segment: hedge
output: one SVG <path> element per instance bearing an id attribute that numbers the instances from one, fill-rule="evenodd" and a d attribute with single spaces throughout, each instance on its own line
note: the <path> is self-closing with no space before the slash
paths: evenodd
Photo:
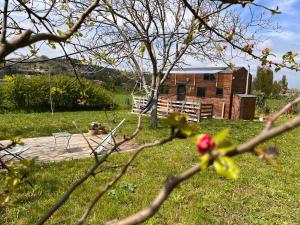
<path id="1" fill-rule="evenodd" d="M 78 110 L 95 109 L 99 110 L 104 109 L 110 109 L 114 107 L 113 102 L 112 93 L 110 92 L 100 85 L 86 79 L 81 78 L 79 83 L 77 78 L 60 75 L 51 76 L 50 81 L 48 76 L 32 76 L 30 77 L 23 75 L 4 76 L 4 83 L 0 84 L 0 111 L 16 111 L 20 110 L 33 111 L 51 111 L 50 97 L 52 101 L 55 111 L 74 110 Z"/>

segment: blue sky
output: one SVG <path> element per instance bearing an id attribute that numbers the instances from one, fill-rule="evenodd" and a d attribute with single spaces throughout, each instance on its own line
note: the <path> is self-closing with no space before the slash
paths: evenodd
<path id="1" fill-rule="evenodd" d="M 296 52 L 300 54 L 300 0 L 258 0 L 254 2 L 273 8 L 279 7 L 279 9 L 282 13 L 272 17 L 272 23 L 273 23 L 281 28 L 277 30 L 263 31 L 262 30 L 259 34 L 264 41 L 261 42 L 258 47 L 259 49 L 270 48 L 277 58 L 271 60 L 280 62 L 282 55 L 288 51 Z M 287 75 L 289 86 L 289 88 L 300 88 L 300 72 L 297 72 L 285 69 L 283 69 L 277 73 L 274 72 L 274 79 L 279 80 L 283 75 Z M 255 77 L 257 66 L 261 64 L 256 60 L 237 59 L 232 61 L 235 65 L 243 66 L 247 69 L 249 64 L 251 72 Z M 191 66 L 203 66 L 207 64 L 204 62 L 200 62 L 195 61 L 191 62 Z M 246 11 L 240 7 L 242 17 L 247 17 L 249 11 Z M 297 57 L 297 62 L 300 62 L 300 56 Z M 260 51 L 255 53 L 259 55 Z"/>
<path id="2" fill-rule="evenodd" d="M 292 51 L 300 53 L 300 0 L 257 0 L 254 2 L 273 7 L 279 6 L 279 10 L 283 13 L 273 17 L 273 22 L 281 27 L 279 31 L 263 32 L 260 33 L 264 40 L 260 44 L 259 49 L 270 48 L 277 56 L 277 60 L 280 61 L 281 56 L 288 51 Z M 287 75 L 288 80 L 290 88 L 300 88 L 300 72 L 296 72 L 284 69 L 279 72 L 274 74 L 275 79 L 281 79 L 282 75 Z M 247 60 L 240 59 L 232 62 L 239 66 L 245 66 L 247 69 L 249 64 L 251 67 L 251 73 L 255 76 L 257 67 L 260 63 L 258 61 L 252 60 Z M 46 47 L 41 49 L 39 53 L 41 55 L 47 55 L 50 57 L 63 55 L 62 51 L 58 48 L 55 50 Z M 198 62 L 194 60 L 189 60 L 190 66 L 200 66 L 209 65 L 209 62 Z M 243 16 L 248 16 L 243 8 Z M 297 61 L 300 62 L 300 57 L 297 57 Z M 0 8 L 3 4 L 1 1 Z"/>
<path id="3" fill-rule="evenodd" d="M 270 47 L 276 55 L 281 56 L 285 52 L 290 50 L 296 52 L 300 53 L 300 0 L 261 0 L 260 3 L 270 5 L 278 5 L 279 9 L 282 13 L 274 17 L 274 22 L 277 22 L 280 27 L 281 25 L 281 32 L 273 32 L 265 34 L 268 39 L 267 46 L 265 47 Z M 278 73 L 275 73 L 275 78 L 280 79 L 283 74 L 286 74 L 288 78 L 290 88 L 300 88 L 300 72 L 294 72 L 287 70 L 283 70 Z M 297 56 L 297 60 L 299 63 L 300 59 Z"/>
<path id="4" fill-rule="evenodd" d="M 279 10 L 283 13 L 278 15 L 274 16 L 273 21 L 281 27 L 279 32 L 271 32 L 263 34 L 267 39 L 263 44 L 262 42 L 262 47 L 267 47 L 271 49 L 277 56 L 277 60 L 280 60 L 280 58 L 285 52 L 289 51 L 298 52 L 300 55 L 300 0 L 261 0 L 256 2 L 270 6 L 270 7 L 278 5 Z M 283 70 L 277 73 L 274 73 L 276 79 L 280 79 L 284 74 L 287 75 L 290 88 L 300 88 L 300 72 L 295 72 L 288 70 Z M 252 68 L 252 73 L 255 72 L 255 68 Z M 299 55 L 297 58 L 298 63 L 300 60 Z M 253 62 L 254 65 L 258 63 Z"/>

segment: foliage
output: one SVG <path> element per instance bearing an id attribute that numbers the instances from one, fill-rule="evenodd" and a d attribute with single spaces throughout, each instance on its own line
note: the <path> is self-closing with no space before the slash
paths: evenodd
<path id="1" fill-rule="evenodd" d="M 5 76 L 6 82 L 0 87 L 3 98 L 0 107 L 3 111 L 21 110 L 32 111 L 45 111 L 50 110 L 50 97 L 52 98 L 53 104 L 55 110 L 98 109 L 111 108 L 112 101 L 112 94 L 104 88 L 85 79 L 81 79 L 80 82 L 74 78 L 67 76 L 57 75 L 59 76 L 52 76 L 50 82 L 47 76 L 36 76 L 28 77 L 23 75 Z"/>
<path id="2" fill-rule="evenodd" d="M 194 135 L 197 129 L 197 128 L 194 123 L 188 123 L 188 118 L 190 117 L 186 114 L 185 114 L 171 113 L 164 122 L 171 127 L 171 129 L 172 135 L 173 135 L 177 138 L 186 138 L 191 136 Z"/>
<path id="3" fill-rule="evenodd" d="M 275 98 L 279 98 L 282 91 L 282 87 L 279 82 L 275 81 L 274 80 L 272 91 L 272 97 Z"/>
<path id="4" fill-rule="evenodd" d="M 279 80 L 280 87 L 281 85 L 281 90 L 282 94 L 286 94 L 286 93 L 288 89 L 288 83 L 286 75 L 283 75 L 280 81 Z"/>
<path id="5" fill-rule="evenodd" d="M 266 96 L 266 97 L 270 96 L 272 92 L 273 76 L 273 72 L 270 68 L 266 67 L 258 67 L 257 69 L 257 73 L 253 83 L 254 84 L 254 88 L 256 91 L 260 91 L 264 93 Z"/>
<path id="6" fill-rule="evenodd" d="M 99 122 L 93 122 L 90 124 L 90 128 L 88 129 L 93 130 L 99 130 L 100 124 Z"/>
<path id="7" fill-rule="evenodd" d="M 7 168 L 8 169 L 1 169 L 0 171 L 1 177 L 0 177 L 3 181 L 3 187 L 2 194 L 0 194 L 0 203 L 1 205 L 5 205 L 9 204 L 11 200 L 14 196 L 13 194 L 24 184 L 28 184 L 32 185 L 28 179 L 32 172 L 34 167 L 36 158 L 31 158 L 33 159 L 28 159 L 22 160 L 18 163 L 14 163 L 12 162 L 8 164 L 6 164 Z"/>
<path id="8" fill-rule="evenodd" d="M 274 98 L 278 98 L 283 95 L 285 95 L 288 89 L 288 84 L 287 80 L 286 75 L 283 75 L 281 79 L 282 80 L 276 81 L 274 81 L 272 89 L 272 97 Z"/>
<path id="9" fill-rule="evenodd" d="M 266 103 L 266 98 L 267 100 L 265 93 L 259 91 L 257 92 L 257 91 L 255 92 L 256 98 L 256 105 L 258 108 L 262 108 L 265 107 Z"/>

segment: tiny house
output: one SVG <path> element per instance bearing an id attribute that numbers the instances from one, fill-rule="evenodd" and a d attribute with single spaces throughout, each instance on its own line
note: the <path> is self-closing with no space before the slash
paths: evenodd
<path id="1" fill-rule="evenodd" d="M 161 87 L 160 92 L 160 98 L 180 101 L 199 102 L 213 104 L 214 108 L 213 116 L 216 118 L 231 119 L 245 119 L 250 120 L 254 118 L 256 97 L 249 94 L 251 89 L 252 77 L 250 73 L 243 67 L 236 67 L 232 69 L 229 67 L 202 67 L 198 68 L 181 68 L 173 69 L 164 83 Z"/>

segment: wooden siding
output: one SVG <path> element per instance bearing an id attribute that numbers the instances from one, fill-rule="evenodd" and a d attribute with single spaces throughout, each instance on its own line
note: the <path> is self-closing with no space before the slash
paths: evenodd
<path id="1" fill-rule="evenodd" d="M 204 74 L 183 74 L 178 73 L 169 75 L 168 79 L 163 84 L 168 86 L 169 93 L 164 95 L 159 95 L 163 99 L 177 100 L 177 86 L 181 84 L 186 85 L 186 96 L 185 101 L 200 102 L 214 105 L 214 117 L 219 118 L 231 119 L 232 118 L 241 118 L 241 103 L 238 103 L 238 100 L 232 98 L 234 94 L 245 94 L 246 90 L 247 79 L 248 71 L 244 68 L 240 68 L 242 69 L 237 70 L 232 73 L 223 73 L 215 74 L 215 80 L 204 80 Z M 200 87 L 205 88 L 205 97 L 197 97 L 197 88 Z M 252 115 L 253 109 L 253 100 L 246 100 L 251 103 L 245 103 L 245 107 L 249 107 Z M 223 88 L 223 96 L 217 96 L 216 93 L 217 88 Z M 248 94 L 250 93 L 252 80 L 252 76 L 250 74 L 248 85 Z M 224 106 L 224 113 L 223 110 L 223 105 Z M 246 109 L 243 111 L 247 111 L 247 108 Z M 245 116 L 248 117 L 253 117 L 251 116 Z M 255 110 L 255 104 L 254 107 Z"/>
<path id="2" fill-rule="evenodd" d="M 232 93 L 235 94 L 245 94 L 246 92 L 247 80 L 248 72 L 246 69 L 242 68 L 242 69 L 235 71 L 234 72 L 232 78 Z M 251 89 L 252 77 L 250 73 L 249 75 L 248 90 L 248 94 L 250 94 Z"/>
<path id="3" fill-rule="evenodd" d="M 177 98 L 177 84 L 186 84 L 186 101 L 202 102 L 214 105 L 214 116 L 221 118 L 222 116 L 222 112 L 223 104 L 225 104 L 224 118 L 229 119 L 230 113 L 230 102 L 232 90 L 232 74 L 216 74 L 215 77 L 216 79 L 212 81 L 204 80 L 204 75 L 198 74 L 173 74 L 165 81 L 164 85 L 169 85 L 169 93 L 166 95 L 161 95 L 161 98 L 165 99 L 176 100 Z M 197 96 L 197 87 L 201 87 L 205 88 L 205 97 L 201 98 Z M 216 88 L 223 88 L 223 97 L 216 96 Z"/>
<path id="4" fill-rule="evenodd" d="M 255 111 L 256 97 L 242 97 L 234 94 L 233 99 L 232 115 L 231 119 L 237 120 L 242 119 L 246 120 L 250 120 L 254 119 Z"/>

